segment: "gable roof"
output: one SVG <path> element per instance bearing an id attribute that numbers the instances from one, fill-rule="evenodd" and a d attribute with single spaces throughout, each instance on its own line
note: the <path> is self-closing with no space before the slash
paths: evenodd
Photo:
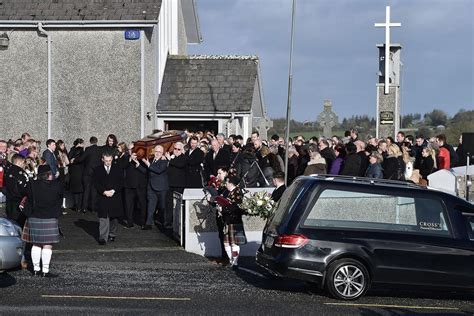
<path id="1" fill-rule="evenodd" d="M 160 95 L 157 106 L 157 112 L 250 112 L 255 102 L 262 104 L 261 99 L 258 78 L 258 58 L 254 56 L 169 56 L 166 66 Z M 254 95 L 260 100 L 254 100 Z"/>
<path id="2" fill-rule="evenodd" d="M 162 0 L 124 0 L 120 1 L 114 0 L 18 0 L 0 0 L 0 20 L 57 21 L 80 20 L 114 20 L 141 21 L 158 20 Z"/>

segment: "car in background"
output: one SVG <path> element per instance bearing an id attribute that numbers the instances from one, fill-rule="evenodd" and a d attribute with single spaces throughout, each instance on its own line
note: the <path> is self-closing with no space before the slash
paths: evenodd
<path id="1" fill-rule="evenodd" d="M 344 300 L 353 300 L 363 296 L 372 284 L 393 284 L 429 286 L 452 288 L 474 289 L 474 205 L 453 195 L 404 182 L 358 178 L 312 176 L 298 178 L 285 192 L 278 206 L 264 228 L 262 244 L 257 252 L 257 263 L 273 275 L 303 280 L 316 283 L 333 297 Z"/>
<path id="2" fill-rule="evenodd" d="M 11 221 L 5 218 L 0 218 L 0 272 L 18 267 L 20 265 L 23 254 L 23 242 L 21 239 L 21 229 L 15 224 Z"/>

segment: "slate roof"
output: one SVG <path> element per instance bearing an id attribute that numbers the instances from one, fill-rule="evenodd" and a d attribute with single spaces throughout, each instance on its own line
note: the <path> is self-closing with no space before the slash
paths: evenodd
<path id="1" fill-rule="evenodd" d="M 56 21 L 79 20 L 121 20 L 140 21 L 157 20 L 159 15 L 162 0 L 0 0 L 0 20 L 21 20 Z"/>
<path id="2" fill-rule="evenodd" d="M 160 95 L 157 106 L 157 112 L 251 112 L 252 104 L 258 73 L 258 58 L 253 56 L 169 56 L 166 66 Z"/>

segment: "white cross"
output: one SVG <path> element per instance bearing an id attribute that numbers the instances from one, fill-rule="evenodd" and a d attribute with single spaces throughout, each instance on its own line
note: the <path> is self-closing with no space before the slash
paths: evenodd
<path id="1" fill-rule="evenodd" d="M 402 23 L 390 23 L 390 6 L 386 6 L 386 19 L 385 23 L 375 23 L 374 26 L 377 27 L 384 27 L 385 29 L 385 39 L 386 37 L 385 44 L 385 83 L 384 92 L 385 94 L 389 94 L 389 71 L 390 37 L 390 27 L 400 27 Z"/>

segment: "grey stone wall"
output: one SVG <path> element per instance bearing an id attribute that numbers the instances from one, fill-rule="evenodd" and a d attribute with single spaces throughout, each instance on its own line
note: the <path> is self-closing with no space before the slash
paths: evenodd
<path id="1" fill-rule="evenodd" d="M 92 135 L 98 136 L 100 143 L 104 143 L 106 135 L 113 132 L 121 140 L 128 142 L 140 138 L 140 41 L 128 41 L 124 39 L 124 30 L 87 29 L 69 30 L 49 30 L 52 40 L 52 138 L 65 140 L 69 146 L 75 138 L 80 137 L 87 139 Z M 36 138 L 45 140 L 47 135 L 47 47 L 45 37 L 39 37 L 36 31 L 17 30 L 13 32 L 10 38 L 10 45 L 7 50 L 0 51 L 0 63 L 3 68 L 0 88 L 3 92 L 0 97 L 0 109 L 9 124 L 0 124 L 0 138 L 16 137 L 24 131 L 28 131 Z M 154 70 L 150 57 L 146 65 L 147 76 L 146 103 L 149 110 L 154 106 L 153 94 Z M 147 38 L 145 44 L 147 56 L 153 56 L 153 46 Z M 145 129 L 152 130 L 148 124 Z"/>
<path id="2" fill-rule="evenodd" d="M 0 139 L 19 138 L 23 132 L 28 132 L 38 138 L 42 139 L 46 139 L 47 135 L 47 45 L 45 37 L 40 37 L 36 31 L 23 31 L 0 30 L 0 33 L 7 31 L 10 38 L 9 47 L 4 50 L 0 50 L 0 111 L 2 119 L 0 126 Z"/>

